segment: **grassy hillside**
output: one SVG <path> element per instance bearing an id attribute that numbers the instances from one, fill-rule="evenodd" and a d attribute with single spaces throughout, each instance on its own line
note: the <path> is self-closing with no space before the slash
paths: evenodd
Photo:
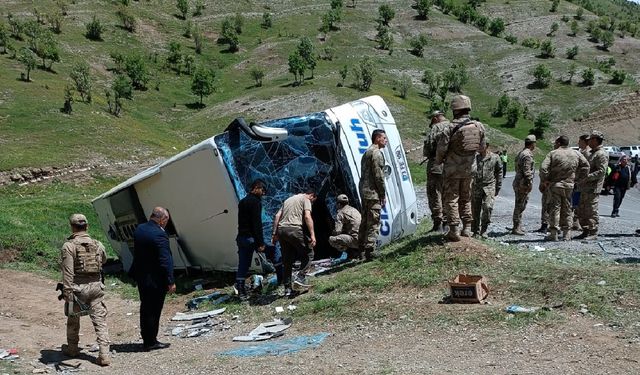
<path id="1" fill-rule="evenodd" d="M 506 29 L 496 38 L 470 22 L 462 23 L 456 15 L 468 2 L 461 0 L 448 1 L 453 10 L 433 5 L 426 20 L 419 19 L 411 0 L 373 1 L 344 2 L 341 20 L 334 31 L 321 32 L 322 18 L 330 9 L 330 1 L 285 0 L 262 2 L 203 1 L 202 15 L 192 16 L 196 1 L 192 1 L 187 21 L 180 17 L 175 1 L 130 1 L 127 7 L 120 0 L 3 1 L 0 10 L 0 28 L 11 34 L 10 20 L 24 23 L 42 18 L 44 31 L 53 27 L 46 17 L 64 11 L 60 33 L 52 35 L 58 43 L 60 60 L 49 70 L 38 67 L 30 73 L 31 82 L 20 79 L 26 68 L 10 50 L 0 56 L 0 172 L 22 167 L 64 166 L 73 163 L 87 166 L 97 161 L 145 160 L 168 156 L 218 132 L 238 115 L 256 121 L 320 110 L 371 94 L 379 94 L 388 102 L 400 128 L 407 149 L 419 148 L 431 104 L 421 79 L 425 69 L 443 73 L 454 64 L 465 63 L 469 79 L 461 91 L 473 98 L 473 115 L 490 126 L 491 142 L 514 152 L 533 125 L 532 119 L 544 110 L 553 113 L 552 125 L 559 130 L 570 120 L 597 111 L 638 88 L 635 80 L 640 78 L 640 41 L 626 31 L 623 38 L 617 30 L 613 45 L 605 51 L 589 39 L 584 27 L 598 16 L 585 9 L 576 36 L 570 36 L 570 25 L 580 6 L 575 2 L 560 1 L 556 12 L 550 12 L 552 2 L 545 0 L 485 1 L 477 9 L 477 14 L 491 20 L 502 17 Z M 51 265 L 66 229 L 66 216 L 73 210 L 91 211 L 88 200 L 117 182 L 98 178 L 93 186 L 56 184 L 38 188 L 1 188 L 3 218 L 0 245 L 23 254 L 22 261 Z M 126 56 L 141 55 L 150 72 L 146 90 L 134 90 L 132 100 L 125 100 L 119 118 L 109 113 L 105 91 L 111 87 L 117 72 L 112 53 Z M 199 98 L 190 91 L 192 77 L 184 72 L 178 74 L 167 62 L 170 42 L 180 43 L 182 55 L 192 56 L 196 65 L 214 70 L 216 91 L 204 100 L 204 108 L 197 106 Z M 312 76 L 308 70 L 303 85 L 296 86 L 287 61 L 302 37 L 310 37 L 318 57 L 326 57 L 329 48 L 333 59 L 319 59 Z M 73 65 L 82 62 L 89 64 L 93 85 L 91 103 L 83 103 L 75 92 L 71 115 L 60 112 Z M 506 118 L 490 116 L 501 94 L 516 98 L 529 109 L 530 117 L 521 117 L 514 128 L 506 127 Z M 637 23 L 638 7 L 618 1 L 591 0 L 592 8 L 612 19 Z M 388 27 L 394 41 L 390 51 L 380 49 L 376 36 L 377 8 L 386 3 L 396 12 Z M 239 15 L 244 19 L 237 52 L 230 52 L 227 45 L 218 42 L 224 18 Z M 354 88 L 354 69 L 366 56 L 374 62 L 375 77 L 368 93 Z M 521 45 L 524 38 L 551 39 L 557 50 L 555 58 L 540 59 L 540 50 Z M 531 89 L 533 68 L 542 62 L 549 66 L 553 77 L 547 89 Z M 614 69 L 626 70 L 630 77 L 621 85 L 609 83 L 610 75 L 602 72 L 597 60 L 615 59 Z M 578 73 L 570 84 L 564 83 L 571 61 L 565 58 L 565 49 L 577 45 L 580 49 L 575 61 Z M 104 28 L 100 42 L 85 38 L 86 24 L 95 16 Z M 409 153 L 415 182 L 425 181 L 420 150 Z M 202 31 L 205 40 L 201 55 L 195 52 L 194 37 L 183 36 L 187 24 Z M 136 20 L 135 32 L 127 31 L 115 13 L 125 8 Z M 422 58 L 411 53 L 411 39 L 423 33 L 427 40 Z M 593 86 L 580 86 L 579 72 L 588 67 L 595 68 L 596 80 Z M 31 39 L 24 32 L 21 40 L 10 35 L 6 39 L 18 56 Z M 413 82 L 405 98 L 401 98 L 398 81 L 405 75 Z M 264 70 L 263 86 L 257 87 L 249 73 L 254 67 Z M 272 15 L 272 28 L 261 27 L 264 13 Z M 349 75 L 342 86 L 339 70 L 347 65 Z M 555 21 L 559 25 L 555 36 L 546 36 Z M 513 44 L 504 39 L 510 34 L 519 40 Z M 541 150 L 548 150 L 548 143 L 541 142 Z"/>

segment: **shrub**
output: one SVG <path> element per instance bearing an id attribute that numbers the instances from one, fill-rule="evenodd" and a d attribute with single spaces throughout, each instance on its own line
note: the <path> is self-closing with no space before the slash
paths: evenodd
<path id="1" fill-rule="evenodd" d="M 415 8 L 418 12 L 418 16 L 422 19 L 427 19 L 430 9 L 433 4 L 432 0 L 416 0 L 416 3 Z"/>
<path id="2" fill-rule="evenodd" d="M 593 69 L 592 68 L 588 68 L 584 70 L 583 70 L 581 75 L 582 77 L 582 84 L 585 86 L 590 86 L 594 85 L 595 81 L 595 73 Z"/>
<path id="3" fill-rule="evenodd" d="M 202 15 L 203 11 L 205 8 L 204 0 L 196 0 L 195 5 L 195 9 L 193 15 L 194 16 L 198 16 Z"/>
<path id="4" fill-rule="evenodd" d="M 554 35 L 558 30 L 559 26 L 558 23 L 554 22 L 551 26 L 550 29 L 549 36 L 554 36 Z"/>
<path id="5" fill-rule="evenodd" d="M 95 15 L 93 15 L 91 21 L 85 25 L 86 29 L 86 33 L 85 35 L 87 39 L 99 41 L 102 40 L 101 35 L 104 29 L 102 25 Z"/>
<path id="6" fill-rule="evenodd" d="M 609 49 L 614 43 L 614 36 L 613 32 L 607 30 L 602 33 L 601 37 L 602 47 L 605 51 Z"/>
<path id="7" fill-rule="evenodd" d="M 271 28 L 273 25 L 273 21 L 272 16 L 270 13 L 266 12 L 264 14 L 263 12 L 261 27 L 265 29 Z"/>
<path id="8" fill-rule="evenodd" d="M 469 77 L 466 67 L 464 63 L 454 63 L 444 74 L 443 78 L 444 84 L 448 89 L 449 91 L 459 93 L 462 91 L 462 87 L 467 83 L 468 83 Z"/>
<path id="9" fill-rule="evenodd" d="M 551 12 L 553 13 L 556 12 L 559 4 L 559 0 L 553 0 L 552 5 L 550 11 Z"/>
<path id="10" fill-rule="evenodd" d="M 419 57 L 423 57 L 424 49 L 428 42 L 427 36 L 424 34 L 420 34 L 420 35 L 415 37 L 411 39 L 409 43 L 411 48 L 411 50 L 410 50 L 412 54 Z"/>
<path id="11" fill-rule="evenodd" d="M 548 86 L 551 81 L 552 77 L 551 71 L 547 65 L 543 64 L 538 64 L 532 73 L 535 79 L 534 84 L 538 87 L 543 88 Z"/>
<path id="12" fill-rule="evenodd" d="M 364 58 L 360 60 L 359 64 L 354 67 L 355 84 L 358 89 L 362 91 L 369 91 L 375 77 L 375 71 L 374 67 L 373 62 L 367 55 Z"/>
<path id="13" fill-rule="evenodd" d="M 568 83 L 570 84 L 577 71 L 577 67 L 576 63 L 572 63 L 569 67 L 568 72 L 568 77 L 569 75 L 567 82 Z"/>
<path id="14" fill-rule="evenodd" d="M 488 17 L 483 15 L 480 15 L 476 18 L 475 23 L 476 27 L 480 30 L 484 32 L 487 28 L 489 24 L 489 19 Z"/>
<path id="15" fill-rule="evenodd" d="M 492 36 L 499 36 L 505 29 L 505 27 L 504 20 L 500 18 L 494 18 L 489 25 L 489 31 Z"/>
<path id="16" fill-rule="evenodd" d="M 614 70 L 612 73 L 611 83 L 616 84 L 621 84 L 626 80 L 627 74 L 625 71 L 621 70 Z"/>
<path id="17" fill-rule="evenodd" d="M 203 105 L 203 97 L 207 97 L 215 91 L 214 81 L 215 77 L 215 72 L 209 69 L 203 68 L 196 69 L 196 70 L 192 78 L 191 86 L 191 90 L 193 94 L 199 96 L 200 100 L 200 105 Z"/>
<path id="18" fill-rule="evenodd" d="M 512 99 L 506 111 L 507 120 L 506 125 L 512 128 L 516 126 L 518 121 L 522 114 L 523 109 L 521 103 L 516 99 Z"/>
<path id="19" fill-rule="evenodd" d="M 584 9 L 580 7 L 581 8 L 578 8 L 576 12 L 575 19 L 580 20 L 583 18 Z"/>
<path id="20" fill-rule="evenodd" d="M 250 74 L 251 78 L 255 81 L 255 86 L 257 87 L 261 87 L 263 82 L 263 79 L 265 75 L 265 73 L 263 69 L 259 67 L 255 67 L 250 70 Z"/>
<path id="21" fill-rule="evenodd" d="M 544 133 L 551 127 L 551 123 L 552 117 L 550 112 L 545 111 L 538 114 L 534 120 L 534 127 L 533 132 L 538 138 L 543 139 L 544 137 Z"/>
<path id="22" fill-rule="evenodd" d="M 573 60 L 577 55 L 578 53 L 578 47 L 577 45 L 567 49 L 566 52 L 567 59 Z"/>
<path id="23" fill-rule="evenodd" d="M 492 116 L 495 117 L 501 117 L 505 114 L 510 102 L 510 98 L 505 94 L 503 94 L 498 100 L 498 101 L 495 108 L 492 112 Z"/>
<path id="24" fill-rule="evenodd" d="M 397 83 L 398 88 L 400 97 L 404 99 L 406 99 L 408 92 L 411 88 L 413 85 L 411 78 L 411 77 L 406 74 L 403 74 Z"/>
<path id="25" fill-rule="evenodd" d="M 136 19 L 127 7 L 121 7 L 116 14 L 122 24 L 122 27 L 130 32 L 135 32 L 136 28 Z"/>
<path id="26" fill-rule="evenodd" d="M 540 42 L 538 39 L 534 38 L 525 38 L 521 43 L 522 46 L 530 48 L 536 49 L 540 47 Z"/>
<path id="27" fill-rule="evenodd" d="M 577 21 L 575 19 L 573 20 L 572 20 L 570 25 L 571 33 L 570 35 L 576 37 L 579 30 L 579 26 Z"/>
<path id="28" fill-rule="evenodd" d="M 83 101 L 90 103 L 92 100 L 91 92 L 92 84 L 92 78 L 91 80 L 89 65 L 85 62 L 79 62 L 74 65 L 70 73 L 70 77 L 74 83 L 75 90 L 79 93 Z"/>
<path id="29" fill-rule="evenodd" d="M 512 34 L 508 34 L 510 35 L 505 36 L 505 40 L 509 42 L 511 44 L 517 44 L 518 40 L 518 38 Z"/>
<path id="30" fill-rule="evenodd" d="M 176 5 L 177 8 L 180 13 L 181 17 L 186 20 L 187 15 L 189 11 L 189 1 L 187 0 L 177 0 Z"/>
<path id="31" fill-rule="evenodd" d="M 345 64 L 339 71 L 340 77 L 341 77 L 341 81 L 340 86 L 343 86 L 346 79 L 348 75 L 348 71 L 349 69 L 348 65 Z"/>
<path id="32" fill-rule="evenodd" d="M 378 10 L 379 14 L 379 20 L 383 25 L 388 26 L 389 26 L 390 21 L 395 17 L 395 12 L 391 7 L 390 5 L 386 4 L 382 4 L 379 8 Z"/>
<path id="33" fill-rule="evenodd" d="M 541 57 L 546 58 L 551 58 L 555 57 L 555 53 L 556 49 L 551 40 L 546 40 L 540 45 L 541 51 Z"/>
<path id="34" fill-rule="evenodd" d="M 233 21 L 229 18 L 225 18 L 222 23 L 221 38 L 223 42 L 229 45 L 229 51 L 233 52 L 238 51 L 239 47 L 239 39 L 238 34 L 236 28 L 233 23 Z"/>

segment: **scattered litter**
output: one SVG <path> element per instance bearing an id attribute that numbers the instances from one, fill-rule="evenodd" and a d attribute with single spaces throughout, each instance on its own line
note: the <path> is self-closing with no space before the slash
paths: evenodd
<path id="1" fill-rule="evenodd" d="M 125 314 L 128 316 L 130 316 L 134 314 L 130 312 L 129 312 Z"/>
<path id="2" fill-rule="evenodd" d="M 32 370 L 32 373 L 35 374 L 47 373 L 48 371 L 47 369 L 37 368 Z"/>
<path id="3" fill-rule="evenodd" d="M 527 313 L 531 313 L 536 311 L 539 309 L 536 307 L 524 307 L 517 305 L 511 305 L 507 307 L 506 306 L 505 311 L 510 314 Z"/>
<path id="4" fill-rule="evenodd" d="M 532 250 L 535 251 L 541 252 L 547 250 L 544 247 L 536 245 L 537 246 L 534 246 Z"/>
<path id="5" fill-rule="evenodd" d="M 213 310 L 206 312 L 198 313 L 194 313 L 190 314 L 178 312 L 171 320 L 174 321 L 184 321 L 201 319 L 210 317 L 221 314 L 227 309 L 225 308 L 221 308 L 219 309 Z"/>
<path id="6" fill-rule="evenodd" d="M 13 348 L 9 349 L 0 349 L 0 360 L 14 360 L 19 358 L 18 351 L 17 349 Z"/>
<path id="7" fill-rule="evenodd" d="M 596 323 L 598 324 L 594 324 L 593 327 L 600 327 L 605 325 L 601 323 Z"/>
<path id="8" fill-rule="evenodd" d="M 509 243 L 503 241 L 499 242 L 501 244 L 499 245 L 508 246 L 509 244 Z"/>
<path id="9" fill-rule="evenodd" d="M 186 305 L 189 310 L 194 310 L 198 308 L 199 304 L 206 301 L 214 305 L 219 304 L 228 300 L 231 296 L 227 294 L 217 291 L 210 294 L 204 296 L 196 297 L 188 301 Z"/>
<path id="10" fill-rule="evenodd" d="M 219 322 L 209 319 L 205 320 L 207 321 L 189 325 L 180 325 L 172 329 L 171 334 L 174 336 L 183 337 L 196 337 L 211 331 L 211 327 L 219 324 Z"/>
<path id="11" fill-rule="evenodd" d="M 564 304 L 564 302 L 562 301 L 555 301 L 553 302 L 548 304 L 544 306 L 543 305 L 543 310 L 545 310 L 549 311 L 553 309 L 559 309 L 563 308 Z"/>
<path id="12" fill-rule="evenodd" d="M 606 285 L 606 281 L 604 280 L 600 280 L 602 281 L 597 282 L 597 285 L 602 286 Z"/>
<path id="13" fill-rule="evenodd" d="M 280 313 L 284 312 L 284 308 L 282 306 L 279 306 L 275 307 L 275 309 L 276 313 Z"/>
<path id="14" fill-rule="evenodd" d="M 76 363 L 70 362 L 62 361 L 57 363 L 56 363 L 54 367 L 57 372 L 62 373 L 78 372 L 82 370 L 84 370 L 83 369 L 80 362 L 74 362 Z"/>
<path id="15" fill-rule="evenodd" d="M 312 348 L 317 348 L 329 335 L 329 333 L 319 333 L 312 336 L 300 336 L 280 341 L 252 345 L 219 353 L 219 355 L 242 357 L 269 356 L 284 355 L 298 352 L 299 351 Z"/>
<path id="16" fill-rule="evenodd" d="M 89 352 L 98 352 L 99 350 L 99 345 L 97 344 L 95 344 L 88 349 Z"/>
<path id="17" fill-rule="evenodd" d="M 298 306 L 294 305 L 291 304 L 287 306 L 287 308 L 289 311 L 293 311 L 297 309 L 297 307 Z"/>
<path id="18" fill-rule="evenodd" d="M 237 320 L 239 317 L 239 315 L 233 315 L 232 318 L 232 320 Z"/>
<path id="19" fill-rule="evenodd" d="M 117 284 L 118 283 L 114 282 L 109 285 L 111 286 L 117 286 Z"/>
<path id="20" fill-rule="evenodd" d="M 282 336 L 284 331 L 290 327 L 292 322 L 291 318 L 287 318 L 283 319 L 275 319 L 271 322 L 261 324 L 253 330 L 246 336 L 237 336 L 233 338 L 233 341 L 240 341 L 244 342 L 251 341 L 258 341 L 267 340 L 276 337 Z"/>

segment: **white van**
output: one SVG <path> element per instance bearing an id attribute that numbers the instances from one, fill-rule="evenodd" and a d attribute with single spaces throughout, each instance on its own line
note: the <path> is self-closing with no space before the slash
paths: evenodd
<path id="1" fill-rule="evenodd" d="M 633 157 L 640 157 L 640 145 L 636 145 L 634 146 L 622 146 L 621 145 L 620 150 L 628 155 L 628 156 Z"/>
<path id="2" fill-rule="evenodd" d="M 234 271 L 237 266 L 237 251 L 235 240 L 237 229 L 237 204 L 247 193 L 248 186 L 254 179 L 261 178 L 267 183 L 268 193 L 263 199 L 263 217 L 265 240 L 269 241 L 274 215 L 286 198 L 311 186 L 318 192 L 319 199 L 314 203 L 313 212 L 317 240 L 316 257 L 330 251 L 328 241 L 336 211 L 336 196 L 343 193 L 349 196 L 352 205 L 360 209 L 358 187 L 361 157 L 371 144 L 370 135 L 374 129 L 384 129 L 388 138 L 388 146 L 384 149 L 387 201 L 381 215 L 382 224 L 379 243 L 383 244 L 415 232 L 417 225 L 417 208 L 416 197 L 401 140 L 394 120 L 385 102 L 378 96 L 371 96 L 320 112 L 248 125 L 241 119 L 235 120 L 223 133 L 207 139 L 163 162 L 140 173 L 94 199 L 92 203 L 110 243 L 121 259 L 126 271 L 132 262 L 133 232 L 138 224 L 145 222 L 154 206 L 164 206 L 170 211 L 171 219 L 167 228 L 176 269 L 195 267 L 204 270 Z M 253 264 L 254 269 L 259 269 L 260 261 L 256 254 Z"/>

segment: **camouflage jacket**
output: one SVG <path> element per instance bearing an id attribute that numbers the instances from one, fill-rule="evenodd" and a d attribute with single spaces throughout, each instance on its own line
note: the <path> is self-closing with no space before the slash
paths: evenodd
<path id="1" fill-rule="evenodd" d="M 362 200 L 381 200 L 385 198 L 385 182 L 383 169 L 385 164 L 384 155 L 377 145 L 373 144 L 366 151 L 361 160 L 361 177 L 359 183 L 359 191 Z"/>
<path id="2" fill-rule="evenodd" d="M 534 174 L 535 163 L 532 151 L 524 147 L 517 155 L 515 159 L 515 171 L 514 186 L 525 187 L 531 187 L 533 182 Z"/>
<path id="3" fill-rule="evenodd" d="M 78 267 L 76 263 L 78 260 L 77 251 L 78 243 L 83 242 L 95 241 L 98 246 L 98 250 L 102 264 L 106 263 L 107 258 L 105 249 L 103 244 L 90 238 L 90 236 L 85 232 L 78 232 L 71 235 L 63 245 L 61 250 L 60 259 L 63 285 L 65 289 L 70 290 L 72 289 L 74 285 L 100 281 L 100 274 L 93 275 L 89 276 L 85 275 L 76 275 L 75 269 Z"/>
<path id="4" fill-rule="evenodd" d="M 439 174 L 443 174 L 443 163 L 437 164 L 435 162 L 437 147 L 437 140 L 440 135 L 448 128 L 449 128 L 451 123 L 447 120 L 440 122 L 435 124 L 431 126 L 430 130 L 424 143 L 423 156 L 427 158 L 427 173 Z"/>
<path id="5" fill-rule="evenodd" d="M 476 163 L 477 167 L 474 182 L 474 190 L 481 190 L 486 187 L 494 187 L 496 191 L 501 190 L 502 180 L 502 162 L 499 156 L 493 152 L 489 152 L 483 157 L 479 154 L 476 155 Z"/>
<path id="6" fill-rule="evenodd" d="M 589 171 L 585 179 L 579 181 L 581 192 L 599 193 L 602 189 L 606 174 L 609 158 L 607 152 L 600 146 L 590 150 L 587 157 L 590 166 Z"/>
<path id="7" fill-rule="evenodd" d="M 444 162 L 444 177 L 457 179 L 474 178 L 476 168 L 475 161 L 475 153 L 471 153 L 460 149 L 455 144 L 455 137 L 463 130 L 457 127 L 460 123 L 466 122 L 466 125 L 474 125 L 479 129 L 480 136 L 478 141 L 480 146 L 484 144 L 484 136 L 485 132 L 484 125 L 479 122 L 471 120 L 465 116 L 465 117 L 454 119 L 444 131 L 438 135 L 437 142 L 437 146 L 435 164 Z"/>
<path id="8" fill-rule="evenodd" d="M 551 187 L 557 187 L 565 189 L 573 189 L 575 180 L 580 180 L 586 177 L 589 170 L 589 163 L 581 153 L 564 146 L 549 152 L 542 163 L 540 169 L 540 180 L 549 183 Z"/>
<path id="9" fill-rule="evenodd" d="M 575 150 L 588 160 L 588 156 L 590 151 L 590 149 L 588 146 L 583 149 L 581 149 Z M 577 191 L 581 191 L 580 187 L 579 180 L 577 177 L 574 182 L 574 190 Z"/>
<path id="10" fill-rule="evenodd" d="M 353 207 L 348 205 L 346 205 L 338 210 L 336 217 L 335 225 L 334 230 L 334 235 L 345 234 L 349 235 L 353 237 L 357 237 L 361 221 L 361 215 L 359 211 Z"/>

